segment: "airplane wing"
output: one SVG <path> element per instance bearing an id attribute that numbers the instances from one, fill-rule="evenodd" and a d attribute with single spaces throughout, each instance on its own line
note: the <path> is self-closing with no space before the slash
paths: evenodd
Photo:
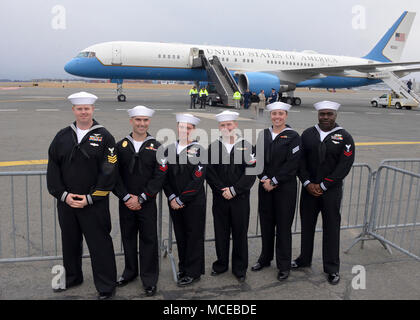
<path id="1" fill-rule="evenodd" d="M 420 61 L 414 61 L 410 62 L 401 62 L 379 63 L 372 63 L 357 65 L 330 66 L 325 67 L 309 68 L 303 68 L 284 70 L 280 72 L 303 74 L 310 74 L 314 75 L 316 74 L 331 75 L 335 75 L 349 71 L 356 71 L 364 73 L 375 72 L 382 71 L 377 68 L 405 66 L 412 65 L 416 65 L 420 64 Z"/>

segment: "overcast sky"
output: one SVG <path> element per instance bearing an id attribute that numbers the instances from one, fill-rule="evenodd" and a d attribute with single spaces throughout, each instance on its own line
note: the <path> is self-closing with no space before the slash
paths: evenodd
<path id="1" fill-rule="evenodd" d="M 406 10 L 419 13 L 414 22 L 402 59 L 404 61 L 420 60 L 420 0 L 317 0 L 282 1 L 278 0 L 214 0 L 210 1 L 174 0 L 170 1 L 156 0 L 13 0 L 0 0 L 0 29 L 1 33 L 0 68 L 0 79 L 73 78 L 63 70 L 64 65 L 81 50 L 96 43 L 119 40 L 146 41 L 225 45 L 243 47 L 276 49 L 293 51 L 314 50 L 320 53 L 353 56 L 360 57 L 368 53 L 402 13 Z M 53 12 L 53 8 L 59 4 L 65 9 L 65 21 L 57 19 L 59 12 Z M 361 7 L 366 17 L 365 21 L 357 20 Z"/>

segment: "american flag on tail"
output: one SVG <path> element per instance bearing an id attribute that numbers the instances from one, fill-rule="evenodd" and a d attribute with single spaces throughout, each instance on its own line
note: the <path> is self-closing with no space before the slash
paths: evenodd
<path id="1" fill-rule="evenodd" d="M 397 41 L 405 42 L 406 38 L 406 37 L 405 33 L 396 33 L 395 38 L 396 42 Z"/>

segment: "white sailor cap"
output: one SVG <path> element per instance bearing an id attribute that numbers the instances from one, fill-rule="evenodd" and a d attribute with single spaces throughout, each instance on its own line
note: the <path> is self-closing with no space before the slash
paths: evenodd
<path id="1" fill-rule="evenodd" d="M 322 102 L 315 103 L 314 106 L 317 111 L 325 109 L 328 109 L 337 111 L 341 105 L 338 103 L 330 101 L 320 101 Z"/>
<path id="2" fill-rule="evenodd" d="M 138 116 L 147 117 L 153 117 L 155 111 L 151 109 L 144 106 L 137 106 L 133 108 L 126 111 L 128 112 L 130 118 Z"/>
<path id="3" fill-rule="evenodd" d="M 93 105 L 98 98 L 98 97 L 92 94 L 85 92 L 79 92 L 71 95 L 68 98 L 72 104 L 73 105 Z"/>
<path id="4" fill-rule="evenodd" d="M 239 117 L 239 113 L 230 111 L 228 110 L 226 110 L 216 115 L 215 116 L 215 117 L 218 122 L 231 121 L 235 121 Z"/>
<path id="5" fill-rule="evenodd" d="M 196 126 L 200 121 L 200 119 L 190 114 L 177 114 L 176 116 L 176 120 L 179 124 L 179 122 L 188 123 L 192 124 Z"/>
<path id="6" fill-rule="evenodd" d="M 280 110 L 289 111 L 289 109 L 292 107 L 290 106 L 292 105 L 281 102 L 275 102 L 270 104 L 266 107 L 268 111 Z"/>

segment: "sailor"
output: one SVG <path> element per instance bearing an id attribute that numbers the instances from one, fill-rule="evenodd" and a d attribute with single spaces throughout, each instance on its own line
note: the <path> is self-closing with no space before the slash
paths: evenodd
<path id="1" fill-rule="evenodd" d="M 114 138 L 105 128 L 93 119 L 94 104 L 98 97 L 85 92 L 72 94 L 68 98 L 73 105 L 72 109 L 76 120 L 73 124 L 59 131 L 50 145 L 48 153 L 49 157 L 47 173 L 47 183 L 49 192 L 57 199 L 58 217 L 61 230 L 62 240 L 63 261 L 66 275 L 66 289 L 83 283 L 82 264 L 82 241 L 85 237 L 91 258 L 94 281 L 100 299 L 108 299 L 113 297 L 116 284 L 116 267 L 113 243 L 110 235 L 111 225 L 109 206 L 109 193 L 113 190 L 117 177 L 117 158 Z"/>
<path id="2" fill-rule="evenodd" d="M 207 159 L 200 161 L 201 157 L 206 157 L 206 153 L 204 148 L 199 143 L 193 139 L 194 130 L 200 121 L 200 119 L 190 114 L 177 114 L 176 119 L 179 140 L 174 143 L 169 145 L 165 151 L 165 159 L 161 165 L 163 170 L 167 170 L 164 190 L 167 197 L 170 215 L 173 222 L 178 251 L 179 261 L 178 286 L 187 286 L 199 280 L 204 271 L 204 239 L 206 204 L 204 185 L 206 165 Z"/>
<path id="3" fill-rule="evenodd" d="M 270 265 L 275 252 L 278 272 L 277 279 L 284 282 L 290 274 L 292 246 L 292 238 L 291 229 L 295 213 L 297 189 L 297 181 L 296 177 L 301 153 L 300 148 L 301 141 L 298 133 L 286 124 L 291 105 L 280 102 L 275 102 L 266 106 L 270 114 L 272 125 L 259 136 L 258 145 L 264 143 L 264 171 L 259 175 L 260 181 L 258 203 L 259 215 L 261 223 L 262 245 L 261 253 L 257 263 L 250 270 L 258 271 Z M 257 159 L 261 158 L 257 154 Z"/>
<path id="4" fill-rule="evenodd" d="M 355 156 L 355 147 L 353 139 L 349 133 L 336 123 L 337 114 L 340 104 L 328 101 L 315 103 L 314 108 L 318 111 L 318 124 L 305 130 L 302 135 L 302 155 L 299 176 L 302 183 L 302 189 L 300 203 L 300 212 L 302 229 L 301 238 L 301 249 L 300 256 L 292 262 L 292 268 L 310 267 L 312 261 L 315 229 L 319 212 L 321 211 L 323 228 L 323 244 L 322 251 L 324 272 L 328 274 L 328 283 L 337 284 L 340 279 L 339 272 L 340 224 L 341 220 L 340 209 L 343 179 L 347 176 L 353 164 Z"/>
<path id="5" fill-rule="evenodd" d="M 221 137 L 210 145 L 208 150 L 209 162 L 207 167 L 206 178 L 213 192 L 213 213 L 217 260 L 213 263 L 211 275 L 216 276 L 227 271 L 229 263 L 230 237 L 232 233 L 233 242 L 232 259 L 232 272 L 240 283 L 245 281 L 248 264 L 248 242 L 247 238 L 250 212 L 250 190 L 255 181 L 255 176 L 247 172 L 246 168 L 255 166 L 255 153 L 252 145 L 237 134 L 238 125 L 237 120 L 239 112 L 224 111 L 215 116 L 219 124 Z"/>
<path id="6" fill-rule="evenodd" d="M 271 104 L 277 101 L 278 96 L 276 91 L 273 87 L 272 90 L 272 91 L 269 97 L 268 103 Z"/>
<path id="7" fill-rule="evenodd" d="M 128 111 L 133 132 L 117 143 L 116 149 L 119 161 L 119 178 L 113 193 L 119 198 L 119 213 L 121 233 L 125 259 L 125 270 L 116 285 L 123 286 L 136 279 L 139 273 L 139 260 L 140 262 L 140 277 L 147 296 L 153 296 L 156 292 L 159 270 L 159 263 L 158 259 L 159 249 L 157 233 L 157 217 L 156 194 L 161 190 L 165 177 L 165 171 L 160 169 L 160 166 L 156 159 L 156 154 L 160 143 L 147 132 L 155 111 L 144 106 L 137 106 Z"/>

